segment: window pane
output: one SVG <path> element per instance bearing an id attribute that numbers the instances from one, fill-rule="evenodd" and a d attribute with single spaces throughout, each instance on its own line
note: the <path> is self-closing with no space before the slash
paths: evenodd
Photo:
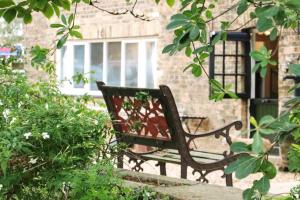
<path id="1" fill-rule="evenodd" d="M 107 49 L 108 53 L 107 66 L 107 79 L 108 85 L 120 86 L 121 82 L 121 42 L 110 42 L 112 43 L 108 43 Z"/>
<path id="2" fill-rule="evenodd" d="M 153 75 L 154 68 L 154 64 L 155 48 L 155 43 L 153 42 L 147 42 L 146 45 L 146 86 L 150 88 L 153 88 L 154 86 L 154 73 Z"/>
<path id="3" fill-rule="evenodd" d="M 96 81 L 102 80 L 103 78 L 103 43 L 92 43 L 91 46 L 91 71 L 93 71 L 93 73 L 91 75 L 91 90 L 98 90 L 97 88 Z"/>
<path id="4" fill-rule="evenodd" d="M 61 81 L 65 80 L 66 76 L 64 70 L 65 70 L 65 66 L 66 62 L 65 64 L 66 56 L 65 58 L 66 54 L 66 48 L 68 47 L 64 46 L 61 48 L 60 55 L 60 63 L 61 61 L 60 67 L 60 71 L 61 69 L 60 74 L 60 81 Z"/>
<path id="5" fill-rule="evenodd" d="M 129 43 L 131 44 L 126 44 L 125 49 L 125 86 L 128 86 L 137 87 L 138 83 L 138 44 L 136 43 Z"/>
<path id="6" fill-rule="evenodd" d="M 79 74 L 84 74 L 84 56 L 84 45 L 75 45 L 74 48 L 74 75 Z M 78 83 L 74 82 L 74 87 L 77 88 L 82 88 L 84 87 L 84 83 L 82 82 Z"/>

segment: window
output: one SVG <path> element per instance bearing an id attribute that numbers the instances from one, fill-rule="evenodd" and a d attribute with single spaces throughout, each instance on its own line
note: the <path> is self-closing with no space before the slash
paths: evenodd
<path id="1" fill-rule="evenodd" d="M 57 75 L 60 82 L 60 88 L 63 93 L 73 95 L 81 95 L 87 93 L 93 95 L 98 95 L 99 93 L 96 83 L 96 80 L 104 81 L 106 84 L 115 86 L 138 87 L 142 87 L 153 88 L 155 85 L 156 53 L 156 43 L 155 39 L 142 39 L 138 40 L 127 40 L 117 41 L 119 40 L 107 41 L 83 42 L 81 41 L 67 42 L 64 47 L 57 51 Z M 89 81 L 89 84 L 79 83 L 72 82 L 72 77 L 77 74 L 84 74 Z"/>
<path id="2" fill-rule="evenodd" d="M 250 51 L 250 37 L 249 33 L 243 32 L 231 32 L 227 34 L 227 40 L 216 44 L 210 56 L 210 78 L 219 81 L 223 86 L 228 85 L 232 86 L 231 90 L 232 90 L 241 98 L 246 99 L 250 97 L 251 75 L 251 60 L 249 55 Z M 216 36 L 216 34 L 212 36 L 212 38 Z"/>

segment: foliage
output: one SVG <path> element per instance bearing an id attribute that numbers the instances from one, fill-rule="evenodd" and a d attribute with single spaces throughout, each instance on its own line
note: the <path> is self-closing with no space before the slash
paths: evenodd
<path id="1" fill-rule="evenodd" d="M 34 199 L 49 200 L 72 199 L 88 200 L 93 199 L 122 200 L 134 200 L 139 199 L 144 200 L 165 199 L 170 199 L 146 188 L 129 189 L 124 186 L 119 175 L 115 172 L 111 161 L 115 156 L 118 147 L 114 147 L 107 144 L 110 140 L 112 133 L 108 126 L 107 115 L 96 110 L 90 109 L 86 106 L 92 99 L 86 96 L 75 98 L 62 95 L 58 90 L 55 81 L 33 83 L 29 83 L 23 74 L 12 69 L 13 59 L 1 59 L 0 66 L 0 150 L 0 199 Z"/>
<path id="2" fill-rule="evenodd" d="M 300 98 L 294 98 L 285 103 L 287 110 L 284 112 L 276 119 L 270 116 L 264 116 L 258 123 L 252 116 L 250 119 L 251 124 L 255 127 L 252 131 L 254 132 L 253 142 L 250 146 L 240 142 L 232 144 L 231 149 L 234 152 L 244 152 L 252 154 L 252 156 L 242 157 L 227 167 L 225 171 L 227 173 L 235 172 L 236 178 L 244 178 L 253 173 L 262 173 L 262 179 L 254 181 L 254 182 L 252 187 L 244 191 L 244 199 L 251 199 L 256 196 L 259 200 L 262 194 L 263 195 L 267 193 L 270 187 L 270 180 L 276 176 L 276 169 L 272 163 L 268 161 L 268 154 L 271 149 L 263 151 L 263 145 L 262 138 L 270 135 L 274 135 L 275 139 L 273 146 L 277 143 L 283 141 L 287 138 L 293 136 L 295 143 L 299 143 L 300 119 L 299 113 L 300 111 Z M 289 171 L 300 171 L 300 146 L 297 144 L 293 144 L 289 154 Z M 294 70 L 296 66 L 300 68 L 300 65 L 290 65 L 290 73 L 299 76 L 300 74 L 298 70 Z"/>
<path id="3" fill-rule="evenodd" d="M 106 144 L 106 139 L 111 133 L 107 126 L 107 116 L 103 113 L 90 109 L 86 105 L 86 97 L 75 98 L 62 95 L 58 90 L 54 81 L 46 82 L 41 82 L 33 84 L 29 83 L 24 75 L 11 69 L 12 60 L 1 59 L 0 64 L 0 136 L 0 165 L 1 169 L 0 174 L 1 194 L 8 198 L 17 193 L 24 186 L 32 184 L 44 184 L 55 176 L 61 176 L 66 173 L 75 169 L 83 169 L 89 164 L 97 160 L 109 157 L 109 150 Z"/>
<path id="4" fill-rule="evenodd" d="M 166 200 L 170 200 L 170 198 L 157 193 L 148 188 L 127 188 L 122 181 L 121 178 L 110 163 L 100 162 L 85 169 L 76 169 L 72 170 L 72 173 L 66 173 L 55 175 L 45 183 L 33 184 L 30 183 L 22 188 L 19 195 L 23 199 L 57 200 L 64 199 L 89 200 L 96 200 L 101 199 L 110 200 L 114 200 L 118 199 L 123 200 L 153 200 L 157 199 Z"/>

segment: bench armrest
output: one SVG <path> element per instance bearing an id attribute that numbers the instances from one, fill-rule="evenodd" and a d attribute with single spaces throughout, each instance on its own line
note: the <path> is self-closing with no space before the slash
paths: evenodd
<path id="1" fill-rule="evenodd" d="M 190 145 L 190 144 L 194 139 L 204 137 L 211 136 L 215 136 L 216 138 L 220 138 L 220 136 L 222 136 L 226 139 L 226 143 L 227 142 L 229 146 L 230 144 L 231 146 L 232 142 L 230 135 L 230 130 L 233 126 L 235 129 L 236 130 L 240 130 L 242 127 L 242 122 L 240 121 L 235 121 L 221 128 L 210 132 L 206 132 L 201 134 L 192 134 L 185 132 L 185 136 L 189 139 L 187 141 L 189 147 Z"/>

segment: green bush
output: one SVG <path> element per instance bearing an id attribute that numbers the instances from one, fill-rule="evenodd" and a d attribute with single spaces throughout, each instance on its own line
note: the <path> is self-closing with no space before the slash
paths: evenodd
<path id="1" fill-rule="evenodd" d="M 131 189 L 124 187 L 121 179 L 114 170 L 112 162 L 118 149 L 112 147 L 108 144 L 112 135 L 107 115 L 103 113 L 87 107 L 91 102 L 96 103 L 93 99 L 87 96 L 79 97 L 72 97 L 61 94 L 58 89 L 55 81 L 32 83 L 28 81 L 25 75 L 12 69 L 12 60 L 0 59 L 0 199 L 17 200 L 64 200 L 68 199 L 83 200 L 143 200 L 168 199 L 146 188 Z"/>
<path id="2" fill-rule="evenodd" d="M 24 75 L 11 69 L 11 60 L 2 59 L 0 62 L 0 168 L 0 195 L 8 199 L 16 195 L 28 185 L 32 185 L 39 186 L 34 189 L 39 190 L 42 185 L 46 184 L 50 180 L 63 181 L 58 177 L 62 177 L 66 174 L 75 170 L 86 168 L 89 164 L 106 156 L 107 150 L 106 139 L 110 132 L 107 126 L 107 117 L 105 114 L 87 107 L 87 97 L 75 98 L 62 95 L 59 91 L 54 81 L 34 83 L 29 83 Z"/>

